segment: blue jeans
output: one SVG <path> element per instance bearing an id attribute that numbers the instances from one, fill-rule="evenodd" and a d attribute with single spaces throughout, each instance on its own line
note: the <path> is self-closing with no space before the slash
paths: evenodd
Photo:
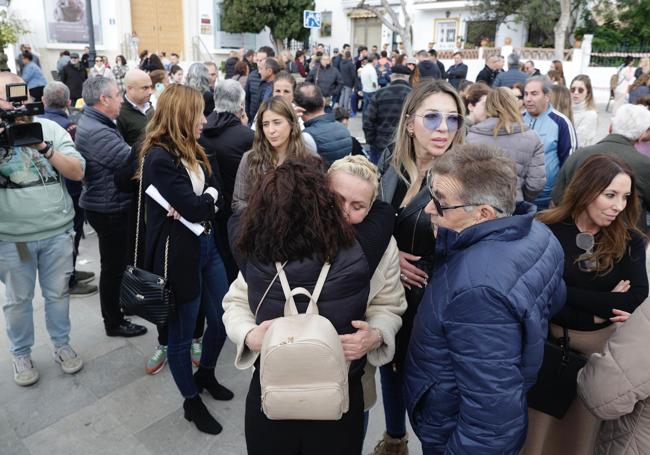
<path id="1" fill-rule="evenodd" d="M 380 371 L 382 394 L 386 425 L 386 431 L 393 437 L 402 437 L 406 432 L 406 407 L 403 394 L 404 383 L 403 370 L 393 371 L 391 363 L 390 364 L 380 367 Z"/>
<path id="2" fill-rule="evenodd" d="M 6 329 L 11 345 L 10 352 L 15 356 L 29 355 L 34 342 L 33 310 L 32 303 L 36 281 L 37 271 L 44 301 L 46 328 L 55 347 L 59 347 L 69 343 L 70 324 L 69 313 L 69 282 L 73 267 L 73 230 L 43 240 L 26 242 L 23 258 L 19 253 L 16 243 L 0 241 L 0 281 L 5 284 L 5 303 L 3 307 L 6 323 Z"/>
<path id="3" fill-rule="evenodd" d="M 193 337 L 198 313 L 201 303 L 202 294 L 207 297 L 204 301 L 204 309 L 207 322 L 207 327 L 202 340 L 202 353 L 199 367 L 208 368 L 215 368 L 218 357 L 226 338 L 226 331 L 222 320 L 223 312 L 222 301 L 229 287 L 225 267 L 217 249 L 214 236 L 202 234 L 199 238 L 200 243 L 199 270 L 201 291 L 197 297 L 189 302 L 178 302 L 176 315 L 169 320 L 168 348 L 168 361 L 174 380 L 182 395 L 186 399 L 196 396 L 197 392 L 193 377 L 190 348 Z"/>
<path id="4" fill-rule="evenodd" d="M 364 90 L 363 95 L 363 109 L 362 111 L 363 115 L 366 115 L 370 102 L 374 97 L 376 92 L 365 92 Z"/>

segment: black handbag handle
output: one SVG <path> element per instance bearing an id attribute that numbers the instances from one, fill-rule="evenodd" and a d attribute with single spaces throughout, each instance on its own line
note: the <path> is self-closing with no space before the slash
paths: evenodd
<path id="1" fill-rule="evenodd" d="M 140 159 L 139 174 L 138 197 L 136 221 L 135 249 L 134 254 L 134 265 L 137 267 L 138 248 L 140 229 L 141 211 L 143 187 L 144 171 L 144 161 L 145 157 L 144 154 L 141 160 Z M 167 280 L 168 272 L 168 263 L 169 247 L 170 235 L 168 235 L 165 244 L 164 269 L 164 279 Z"/>

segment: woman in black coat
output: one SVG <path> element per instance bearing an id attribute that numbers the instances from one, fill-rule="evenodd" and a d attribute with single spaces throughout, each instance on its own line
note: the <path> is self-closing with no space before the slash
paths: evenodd
<path id="1" fill-rule="evenodd" d="M 234 394 L 217 382 L 214 375 L 215 366 L 226 336 L 221 318 L 223 313 L 221 303 L 228 287 L 226 272 L 216 244 L 214 228 L 214 219 L 219 199 L 215 178 L 204 150 L 197 142 L 206 121 L 202 113 L 204 106 L 201 92 L 186 86 L 173 84 L 161 94 L 156 111 L 141 148 L 140 159 L 144 161 L 143 176 L 143 189 L 153 185 L 170 204 L 170 209 L 165 209 L 149 197 L 145 197 L 147 230 L 146 235 L 145 268 L 157 274 L 167 276 L 177 307 L 169 322 L 168 361 L 174 379 L 184 399 L 184 416 L 189 421 L 194 421 L 200 431 L 217 435 L 223 427 L 211 416 L 198 395 L 204 388 L 217 400 L 230 400 Z M 192 365 L 190 357 L 190 347 L 202 296 L 208 325 L 203 338 L 202 356 L 197 373 L 192 376 Z M 203 224 L 204 231 L 199 236 L 178 221 L 181 217 L 190 222 Z"/>

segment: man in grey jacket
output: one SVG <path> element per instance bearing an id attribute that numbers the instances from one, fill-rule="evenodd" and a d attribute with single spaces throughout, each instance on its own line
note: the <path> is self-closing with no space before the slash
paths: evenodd
<path id="1" fill-rule="evenodd" d="M 320 62 L 311 70 L 306 79 L 307 82 L 315 83 L 321 90 L 323 95 L 326 99 L 326 110 L 331 104 L 331 99 L 328 103 L 326 98 L 337 97 L 340 95 L 343 85 L 343 81 L 339 72 L 336 68 L 331 65 L 330 60 L 330 56 L 327 54 L 323 54 L 320 59 Z"/>
<path id="2" fill-rule="evenodd" d="M 125 319 L 119 306 L 119 297 L 122 275 L 127 264 L 127 214 L 131 198 L 129 194 L 119 192 L 114 181 L 115 171 L 127 164 L 131 150 L 118 131 L 115 120 L 119 115 L 123 99 L 114 80 L 99 76 L 85 80 L 82 91 L 82 96 L 86 105 L 77 127 L 75 141 L 77 149 L 86 160 L 87 165 L 80 202 L 80 206 L 85 209 L 87 220 L 98 234 L 101 266 L 100 283 L 100 304 L 107 336 L 132 337 L 142 335 L 147 331 L 146 327 L 134 324 Z"/>

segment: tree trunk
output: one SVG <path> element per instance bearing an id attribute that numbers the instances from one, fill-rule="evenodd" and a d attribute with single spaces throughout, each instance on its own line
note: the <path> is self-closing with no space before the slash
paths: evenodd
<path id="1" fill-rule="evenodd" d="M 380 21 L 394 33 L 400 36 L 404 45 L 404 49 L 408 56 L 412 56 L 412 47 L 411 24 L 410 17 L 407 12 L 406 6 L 407 0 L 400 0 L 400 3 L 404 18 L 404 26 L 400 23 L 398 15 L 390 6 L 388 0 L 381 0 L 383 11 L 377 7 L 365 4 L 365 0 L 361 0 L 357 6 L 357 8 L 362 8 L 370 11 L 374 13 Z"/>
<path id="2" fill-rule="evenodd" d="M 285 49 L 284 40 L 284 39 L 275 38 L 271 29 L 269 32 L 270 39 L 273 44 L 275 49 L 276 55 L 277 56 Z"/>
<path id="3" fill-rule="evenodd" d="M 567 29 L 570 21 L 571 5 L 570 0 L 559 0 L 561 9 L 561 14 L 554 28 L 554 38 L 555 58 L 559 60 L 564 60 L 564 50 L 565 46 Z"/>

